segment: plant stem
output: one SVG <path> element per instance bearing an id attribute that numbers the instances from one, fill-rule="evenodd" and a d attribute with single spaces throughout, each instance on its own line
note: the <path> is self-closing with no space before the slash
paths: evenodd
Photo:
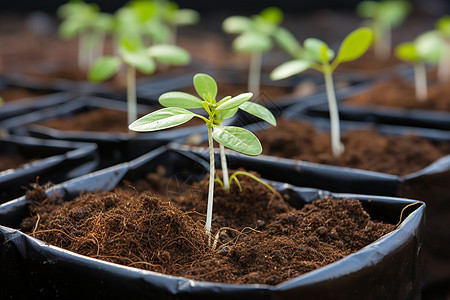
<path id="1" fill-rule="evenodd" d="M 420 62 L 415 64 L 414 65 L 415 84 L 416 92 L 416 97 L 420 102 L 424 102 L 426 100 L 427 96 L 427 85 L 425 62 Z"/>
<path id="2" fill-rule="evenodd" d="M 208 129 L 208 138 L 210 161 L 210 171 L 209 184 L 208 197 L 207 212 L 206 223 L 205 228 L 210 238 L 211 234 L 211 226 L 212 220 L 213 204 L 214 182 L 215 171 L 214 154 L 214 148 L 212 134 L 212 123 L 208 121 L 207 125 Z"/>
<path id="3" fill-rule="evenodd" d="M 137 104 L 136 95 L 136 90 L 135 73 L 135 69 L 133 66 L 127 65 L 127 104 L 128 120 L 128 124 L 130 124 L 137 119 L 137 107 L 136 102 Z"/>
<path id="4" fill-rule="evenodd" d="M 260 87 L 260 78 L 262 59 L 262 53 L 252 53 L 250 59 L 249 73 L 248 82 L 248 90 L 253 93 L 255 97 L 259 97 Z"/>
<path id="5" fill-rule="evenodd" d="M 224 189 L 228 194 L 230 190 L 230 188 L 229 179 L 227 163 L 224 146 L 222 144 L 218 144 L 220 145 L 220 151 L 221 165 L 223 176 L 223 181 Z"/>
<path id="6" fill-rule="evenodd" d="M 381 35 L 379 39 L 375 42 L 375 49 L 374 47 L 375 57 L 380 61 L 385 61 L 389 58 L 391 49 L 391 28 L 388 26 L 384 26 L 380 25 L 379 31 Z"/>
<path id="7" fill-rule="evenodd" d="M 330 116 L 331 130 L 331 143 L 333 156 L 337 158 L 343 153 L 344 149 L 340 139 L 340 124 L 336 98 L 335 93 L 333 80 L 332 76 L 332 72 L 325 70 L 324 74 L 329 111 Z"/>
<path id="8" fill-rule="evenodd" d="M 442 54 L 439 62 L 438 69 L 438 78 L 439 82 L 444 83 L 450 81 L 450 42 L 446 40 L 445 40 Z"/>

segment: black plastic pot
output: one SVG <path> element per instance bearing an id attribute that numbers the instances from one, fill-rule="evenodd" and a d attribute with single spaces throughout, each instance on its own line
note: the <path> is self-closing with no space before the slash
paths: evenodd
<path id="1" fill-rule="evenodd" d="M 426 293 L 430 289 L 440 289 L 449 292 L 450 280 L 450 272 L 440 272 L 439 268 L 450 270 L 450 191 L 448 187 L 450 180 L 450 154 L 438 160 L 421 170 L 405 176 L 400 176 L 358 169 L 341 167 L 262 155 L 257 157 L 250 157 L 230 151 L 227 158 L 231 168 L 240 166 L 257 171 L 265 178 L 271 180 L 277 180 L 296 185 L 328 190 L 338 193 L 353 193 L 402 197 L 421 200 L 427 203 L 428 216 L 425 228 L 424 250 L 425 264 L 423 277 Z M 345 130 L 370 126 L 382 134 L 396 135 L 413 134 L 435 141 L 450 141 L 450 131 L 378 124 L 374 125 L 370 123 L 341 121 L 341 129 Z M 329 130 L 329 120 L 322 118 L 312 118 L 289 110 L 284 115 L 289 119 L 307 120 L 321 130 Z M 255 132 L 270 126 L 266 123 L 257 123 L 247 126 L 250 131 Z M 205 148 L 189 148 L 185 146 L 176 146 L 185 149 L 193 150 L 206 159 L 209 155 Z"/>
<path id="2" fill-rule="evenodd" d="M 382 297 L 400 299 L 414 299 L 419 297 L 420 291 L 419 279 L 420 275 L 419 253 L 421 242 L 421 228 L 423 220 L 425 204 L 414 205 L 405 211 L 406 217 L 398 229 L 359 251 L 339 261 L 276 286 L 258 285 L 239 285 L 202 282 L 135 269 L 81 256 L 44 243 L 24 234 L 16 229 L 22 218 L 28 215 L 28 205 L 24 197 L 0 206 L 0 266 L 0 279 L 3 285 L 0 296 L 16 298 L 32 297 L 63 298 L 83 297 L 101 299 L 115 298 L 146 299 L 152 298 L 159 299 L 293 299 L 303 298 L 308 299 L 378 299 Z M 155 169 L 159 165 L 164 165 L 168 171 L 168 176 L 179 176 L 180 180 L 196 180 L 203 176 L 208 167 L 208 163 L 191 152 L 171 149 L 159 148 L 129 163 L 125 163 L 66 182 L 47 191 L 48 194 L 57 194 L 66 200 L 72 199 L 82 191 L 110 190 L 124 178 L 130 179 L 138 178 Z M 281 193 L 289 193 L 296 206 L 300 207 L 305 203 L 330 195 L 337 198 L 351 198 L 360 199 L 365 209 L 375 218 L 397 224 L 402 208 L 415 201 L 397 198 L 341 194 L 334 194 L 324 191 L 306 188 L 300 188 L 280 183 L 273 183 Z"/>
<path id="3" fill-rule="evenodd" d="M 7 136 L 9 137 L 0 137 L 0 153 L 4 155 L 13 154 L 18 154 L 30 159 L 36 159 L 19 168 L 0 171 L 0 203 L 13 199 L 24 194 L 24 189 L 28 184 L 36 182 L 37 178 L 40 183 L 48 182 L 59 183 L 63 181 L 83 175 L 96 170 L 99 162 L 96 144 L 84 143 L 79 143 L 64 141 L 59 141 L 45 140 L 28 137 Z"/>
<path id="4" fill-rule="evenodd" d="M 71 93 L 58 93 L 50 95 L 29 98 L 5 102 L 0 108 L 0 122 L 4 121 L 4 120 L 18 116 L 38 110 L 44 109 L 50 107 L 64 103 L 76 97 L 76 95 Z"/>
<path id="5" fill-rule="evenodd" d="M 206 132 L 206 127 L 202 125 L 182 128 L 178 128 L 171 130 L 136 134 L 133 132 L 126 133 L 90 132 L 73 130 L 69 131 L 52 129 L 41 125 L 33 124 L 56 117 L 67 117 L 96 108 L 106 108 L 121 111 L 126 111 L 126 103 L 119 101 L 96 97 L 86 96 L 80 96 L 63 105 L 34 112 L 0 122 L 0 126 L 4 128 L 13 134 L 23 136 L 30 136 L 49 139 L 97 143 L 100 156 L 100 167 L 104 167 L 121 162 L 133 159 L 151 150 L 166 144 L 173 140 L 188 136 L 201 131 Z M 160 107 L 138 105 L 138 113 L 146 114 Z"/>
<path id="6" fill-rule="evenodd" d="M 47 76 L 29 75 L 20 73 L 4 74 L 2 79 L 5 84 L 9 86 L 22 87 L 27 88 L 32 90 L 54 92 L 74 92 L 87 94 L 119 100 L 126 100 L 126 89 L 123 87 L 118 87 L 112 83 L 107 81 L 98 83 L 85 80 L 75 80 L 60 78 L 51 78 Z M 137 97 L 146 100 L 146 95 L 141 95 L 140 86 L 146 87 L 148 85 L 155 88 L 159 84 L 164 85 L 165 78 L 171 78 L 188 74 L 194 74 L 194 70 L 198 70 L 202 69 L 202 65 L 194 62 L 187 67 L 178 68 L 160 73 L 137 78 Z M 48 69 L 48 63 L 41 69 Z M 124 76 L 123 82 L 127 81 Z"/>

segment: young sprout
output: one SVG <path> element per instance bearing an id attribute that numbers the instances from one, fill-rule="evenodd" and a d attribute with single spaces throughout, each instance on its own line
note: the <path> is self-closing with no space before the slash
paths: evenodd
<path id="1" fill-rule="evenodd" d="M 177 65 L 186 65 L 190 60 L 190 56 L 187 51 L 179 47 L 172 45 L 157 45 L 147 48 L 143 47 L 141 39 L 136 36 L 129 35 L 127 36 L 122 36 L 119 41 L 119 56 L 105 56 L 97 60 L 92 67 L 89 73 L 89 79 L 93 81 L 103 81 L 111 77 L 118 72 L 123 62 L 127 67 L 127 82 L 128 124 L 137 119 L 136 96 L 136 69 L 145 74 L 150 74 L 154 72 L 156 68 L 154 60 L 164 64 Z"/>
<path id="2" fill-rule="evenodd" d="M 402 60 L 410 63 L 413 65 L 414 69 L 416 96 L 417 100 L 421 101 L 425 101 L 427 97 L 427 83 L 425 62 L 434 65 L 438 63 L 442 52 L 442 44 L 439 35 L 434 31 L 428 31 L 430 32 L 423 33 L 412 42 L 405 42 L 398 45 L 395 50 L 395 53 L 398 58 Z"/>
<path id="3" fill-rule="evenodd" d="M 163 0 L 156 0 L 155 2 L 157 5 L 157 14 L 162 21 L 167 24 L 170 28 L 170 35 L 166 38 L 161 41 L 163 42 L 172 44 L 176 44 L 177 34 L 177 27 L 182 26 L 193 25 L 199 22 L 200 18 L 200 14 L 196 11 L 192 9 L 180 9 L 177 3 L 171 1 Z"/>
<path id="4" fill-rule="evenodd" d="M 108 33 L 112 32 L 114 24 L 114 20 L 112 16 L 106 13 L 99 12 L 99 7 L 95 4 L 90 4 L 80 1 L 72 1 L 59 7 L 57 13 L 59 17 L 63 19 L 59 31 L 60 36 L 65 39 L 69 39 L 79 36 L 78 63 L 80 70 L 87 70 L 96 58 L 102 55 L 105 36 Z"/>
<path id="5" fill-rule="evenodd" d="M 438 79 L 441 83 L 450 81 L 450 16 L 448 15 L 439 19 L 436 24 L 436 28 L 441 38 L 442 42 L 442 47 L 443 47 L 441 55 L 438 66 Z"/>
<path id="6" fill-rule="evenodd" d="M 374 50 L 376 58 L 381 61 L 386 60 L 389 58 L 391 50 L 391 33 L 392 29 L 402 24 L 411 10 L 411 5 L 408 1 L 398 0 L 386 0 L 382 1 L 363 1 L 359 3 L 356 9 L 358 14 L 362 17 L 368 19 L 369 26 L 373 30 L 375 37 L 375 43 Z"/>
<path id="7" fill-rule="evenodd" d="M 345 39 L 340 46 L 338 53 L 336 57 L 334 51 L 328 47 L 325 43 L 320 40 L 313 38 L 309 38 L 304 41 L 303 50 L 301 58 L 292 60 L 282 64 L 273 70 L 271 74 L 271 79 L 276 80 L 283 79 L 302 72 L 310 68 L 322 72 L 324 76 L 330 116 L 331 128 L 331 139 L 333 156 L 338 157 L 343 153 L 344 149 L 340 139 L 340 131 L 339 118 L 332 74 L 338 65 L 343 62 L 355 60 L 364 54 L 372 42 L 373 34 L 369 28 L 360 28 L 350 33 Z"/>
<path id="8" fill-rule="evenodd" d="M 177 126 L 185 123 L 195 117 L 202 119 L 207 125 L 209 151 L 210 170 L 206 225 L 205 228 L 210 237 L 211 231 L 215 170 L 213 140 L 226 147 L 241 153 L 248 155 L 259 155 L 262 151 L 262 147 L 258 139 L 254 134 L 247 130 L 239 127 L 221 125 L 222 121 L 233 116 L 238 109 L 242 109 L 260 118 L 274 122 L 275 120 L 269 111 L 260 105 L 247 101 L 254 95 L 251 93 L 244 93 L 233 97 L 229 96 L 225 97 L 219 101 L 216 100 L 218 88 L 216 82 L 211 76 L 199 73 L 195 75 L 193 81 L 195 89 L 200 98 L 183 92 L 169 92 L 160 96 L 159 100 L 160 104 L 166 107 L 151 113 L 133 122 L 129 127 L 130 130 L 141 132 L 147 132 L 165 129 Z M 202 115 L 189 111 L 188 109 L 201 109 L 202 107 L 206 113 L 206 117 Z"/>
<path id="9" fill-rule="evenodd" d="M 134 0 L 128 3 L 127 7 L 121 9 L 122 13 L 121 14 L 126 17 L 122 19 L 127 23 L 133 23 L 133 27 L 137 27 L 135 32 L 140 32 L 146 42 L 146 46 L 158 44 L 175 44 L 177 26 L 181 26 L 194 24 L 198 22 L 200 16 L 196 11 L 189 9 L 179 9 L 177 4 L 174 2 L 163 0 L 150 1 L 138 0 Z M 128 15 L 123 14 L 123 10 L 129 10 Z"/>
<path id="10" fill-rule="evenodd" d="M 260 87 L 260 78 L 262 58 L 262 54 L 270 50 L 273 45 L 272 38 L 289 53 L 298 53 L 299 46 L 294 37 L 285 29 L 279 26 L 283 18 L 283 13 L 279 8 L 273 7 L 265 8 L 259 15 L 252 16 L 251 18 L 242 16 L 232 16 L 225 19 L 222 26 L 224 31 L 231 34 L 240 34 L 233 42 L 232 46 L 235 51 L 243 53 L 248 53 L 251 55 L 250 60 L 248 83 L 248 90 L 258 96 Z"/>

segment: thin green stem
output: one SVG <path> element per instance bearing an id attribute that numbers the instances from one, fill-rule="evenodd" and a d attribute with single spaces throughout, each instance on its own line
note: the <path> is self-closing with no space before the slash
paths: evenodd
<path id="1" fill-rule="evenodd" d="M 328 104 L 329 108 L 330 119 L 331 129 L 331 140 L 332 152 L 335 158 L 340 156 L 343 152 L 344 148 L 341 142 L 340 135 L 340 124 L 336 98 L 335 93 L 333 80 L 331 71 L 325 70 L 324 74 Z"/>
<path id="2" fill-rule="evenodd" d="M 219 144 L 220 146 L 220 151 L 221 165 L 223 176 L 223 184 L 225 192 L 229 193 L 230 189 L 229 179 L 227 163 L 225 151 L 225 147 L 221 144 Z"/>
<path id="3" fill-rule="evenodd" d="M 375 47 L 374 51 L 375 53 L 375 57 L 380 61 L 385 61 L 389 58 L 391 49 L 391 27 L 387 26 L 380 25 L 379 31 L 381 35 L 376 41 L 375 43 Z"/>
<path id="4" fill-rule="evenodd" d="M 130 124 L 136 120 L 137 118 L 137 112 L 136 87 L 135 76 L 136 76 L 134 67 L 130 65 L 127 65 L 127 102 L 128 120 L 128 124 Z"/>
<path id="5" fill-rule="evenodd" d="M 425 63 L 423 62 L 419 62 L 414 65 L 414 71 L 416 94 L 416 98 L 421 102 L 425 101 L 427 97 L 427 85 L 426 72 Z"/>
<path id="6" fill-rule="evenodd" d="M 211 122 L 207 122 L 208 134 L 208 138 L 210 162 L 210 171 L 209 184 L 208 197 L 207 212 L 206 223 L 205 228 L 210 238 L 211 234 L 211 227 L 212 219 L 213 205 L 214 183 L 215 170 L 214 157 L 214 153 L 212 133 L 212 126 Z"/>
<path id="7" fill-rule="evenodd" d="M 253 53 L 251 54 L 249 70 L 248 85 L 248 90 L 253 93 L 255 97 L 259 97 L 260 87 L 260 82 L 262 58 L 262 53 Z"/>
<path id="8" fill-rule="evenodd" d="M 440 83 L 444 83 L 450 81 L 450 42 L 446 40 L 445 40 L 443 49 L 439 63 L 438 68 L 438 79 Z"/>

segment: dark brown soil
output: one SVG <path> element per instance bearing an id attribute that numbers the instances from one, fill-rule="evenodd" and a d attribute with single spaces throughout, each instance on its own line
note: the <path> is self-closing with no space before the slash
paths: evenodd
<path id="1" fill-rule="evenodd" d="M 450 153 L 450 143 L 434 144 L 429 140 L 412 135 L 407 135 L 402 137 L 381 135 L 370 129 L 347 131 L 342 134 L 342 141 L 345 147 L 345 151 L 338 160 L 331 153 L 330 133 L 317 131 L 312 125 L 302 122 L 279 120 L 276 127 L 272 127 L 256 134 L 259 138 L 263 146 L 263 154 L 327 164 L 368 170 L 397 175 L 406 175 L 422 169 L 438 159 Z"/>
<path id="2" fill-rule="evenodd" d="M 117 132 L 128 133 L 127 116 L 126 112 L 119 111 L 103 108 L 99 108 L 73 115 L 69 118 L 63 117 L 54 118 L 40 123 L 38 124 L 60 130 L 67 130 L 99 132 Z M 190 126 L 202 124 L 202 120 L 198 118 L 193 118 L 192 120 L 178 127 Z"/>
<path id="3" fill-rule="evenodd" d="M 44 122 L 41 122 L 40 125 L 60 130 L 90 131 L 117 132 L 128 132 L 127 117 L 127 113 L 125 112 L 102 108 L 98 108 L 82 113 L 74 115 L 69 118 L 63 117 L 54 118 Z"/>
<path id="4" fill-rule="evenodd" d="M 142 193 L 137 192 L 139 186 L 117 189 L 113 192 L 87 193 L 81 195 L 73 201 L 56 203 L 46 197 L 41 186 L 26 195 L 34 203 L 31 207 L 32 217 L 24 219 L 21 225 L 22 230 L 48 243 L 85 255 L 121 264 L 199 280 L 242 284 L 247 283 L 261 283 L 273 285 L 326 265 L 362 248 L 394 229 L 393 225 L 380 223 L 371 219 L 357 200 L 333 200 L 328 198 L 305 205 L 300 211 L 290 207 L 288 212 L 282 200 L 258 184 L 250 188 L 246 179 L 241 182 L 244 186 L 242 195 L 236 192 L 236 185 L 232 186 L 231 196 L 223 197 L 223 191 L 217 191 L 214 212 L 214 232 L 221 226 L 218 247 L 211 250 L 203 225 L 207 177 L 182 195 L 173 195 L 170 202 L 163 201 L 148 192 Z M 162 174 L 150 174 L 146 185 L 166 185 L 154 181 Z M 184 211 L 177 208 L 191 207 L 197 209 Z"/>
<path id="5" fill-rule="evenodd" d="M 34 97 L 49 94 L 44 92 L 32 91 L 27 89 L 16 87 L 9 87 L 0 90 L 0 97 L 2 97 L 4 101 L 8 101 L 19 100 L 21 99 Z"/>
<path id="6" fill-rule="evenodd" d="M 346 100 L 346 103 L 354 105 L 367 105 L 367 104 L 410 109 L 436 110 L 450 112 L 450 97 L 447 96 L 450 94 L 450 84 L 437 84 L 429 86 L 428 97 L 424 102 L 417 101 L 415 94 L 415 89 L 412 83 L 408 83 L 399 78 L 393 78 L 393 79 L 376 83 L 369 91 Z"/>
<path id="7" fill-rule="evenodd" d="M 25 158 L 17 154 L 13 155 L 0 155 L 0 172 L 5 170 L 17 168 L 19 167 L 27 161 Z"/>
<path id="8" fill-rule="evenodd" d="M 339 70 L 354 71 L 356 70 L 368 73 L 373 73 L 385 70 L 386 71 L 395 66 L 401 63 L 396 57 L 393 53 L 388 59 L 384 60 L 378 60 L 374 55 L 373 51 L 368 51 L 362 56 L 358 59 L 353 61 L 342 63 L 342 65 L 338 68 L 336 72 L 339 72 Z"/>

